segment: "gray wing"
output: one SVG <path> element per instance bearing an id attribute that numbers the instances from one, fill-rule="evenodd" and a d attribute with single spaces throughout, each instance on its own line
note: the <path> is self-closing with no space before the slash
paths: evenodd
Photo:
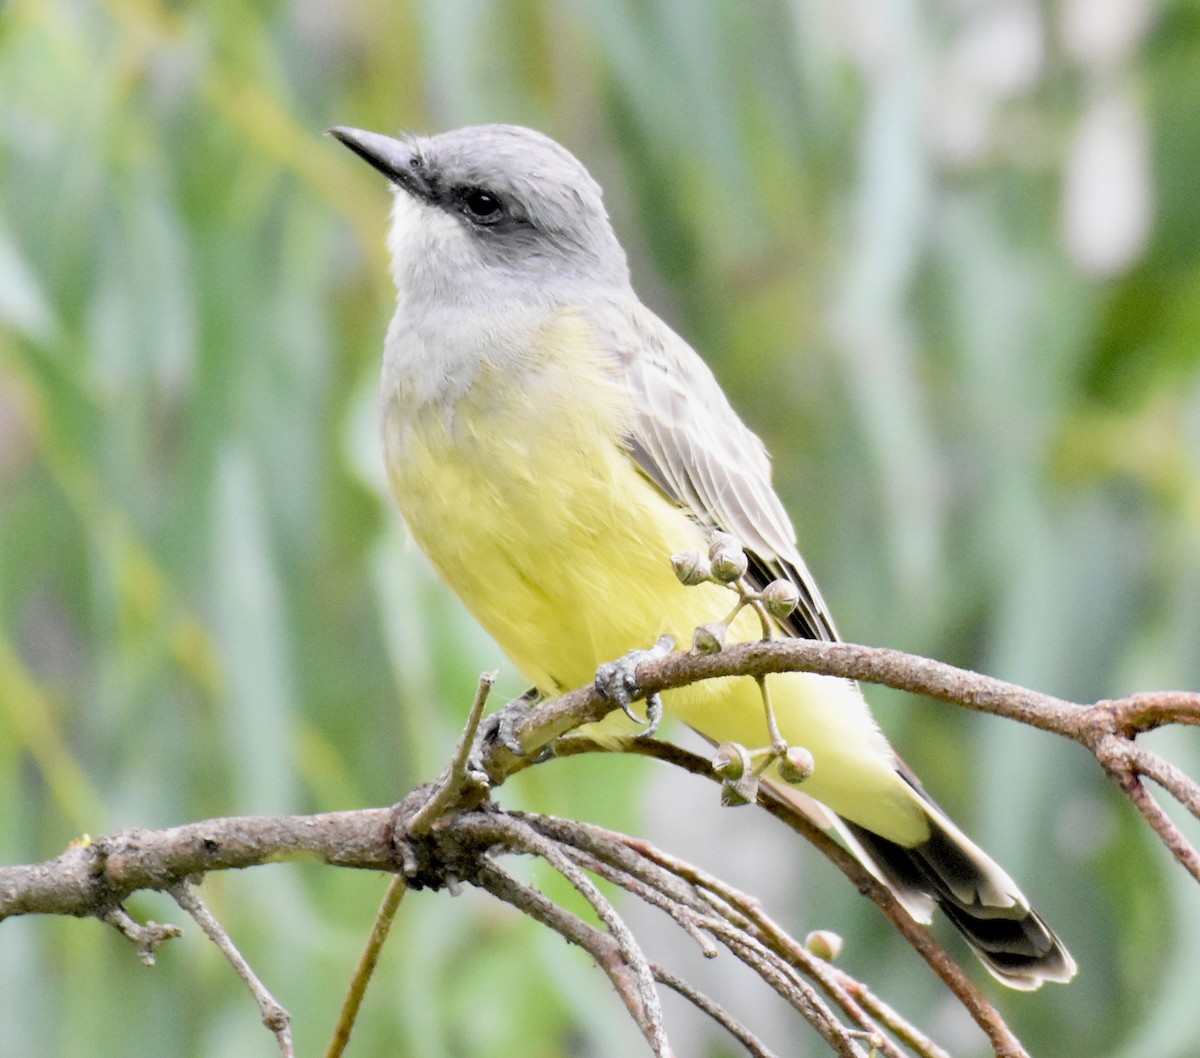
<path id="1" fill-rule="evenodd" d="M 633 311 L 622 311 L 620 331 L 613 327 L 605 337 L 610 340 L 635 401 L 628 445 L 639 467 L 671 499 L 687 510 L 704 529 L 720 529 L 734 536 L 746 550 L 750 559 L 749 579 L 757 588 L 782 577 L 797 586 L 801 603 L 785 625 L 792 634 L 811 639 L 837 640 L 835 625 L 797 548 L 793 526 L 772 486 L 769 454 L 757 436 L 739 419 L 705 362 L 678 336 L 638 302 Z"/>

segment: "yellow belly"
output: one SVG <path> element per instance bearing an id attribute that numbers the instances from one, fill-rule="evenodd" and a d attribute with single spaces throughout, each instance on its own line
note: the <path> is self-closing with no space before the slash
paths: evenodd
<path id="1" fill-rule="evenodd" d="M 434 566 L 524 675 L 546 694 L 590 683 L 599 665 L 669 634 L 686 647 L 696 625 L 722 618 L 734 601 L 731 593 L 714 585 L 686 588 L 676 580 L 668 560 L 679 551 L 706 547 L 706 535 L 641 473 L 620 443 L 627 419 L 626 396 L 586 345 L 589 332 L 569 317 L 544 335 L 536 371 L 523 374 L 520 381 L 488 370 L 452 407 L 407 406 L 401 395 L 385 396 L 383 432 L 390 483 L 409 527 Z M 817 767 L 803 789 L 841 814 L 893 839 L 910 842 L 925 836 L 924 818 L 891 765 L 890 752 L 852 684 L 804 674 L 772 676 L 772 696 L 783 735 L 812 751 Z M 759 690 L 751 679 L 712 681 L 665 695 L 666 710 L 715 741 L 734 740 L 754 748 L 768 742 Z M 748 611 L 734 628 L 732 639 L 757 637 L 757 621 Z"/>

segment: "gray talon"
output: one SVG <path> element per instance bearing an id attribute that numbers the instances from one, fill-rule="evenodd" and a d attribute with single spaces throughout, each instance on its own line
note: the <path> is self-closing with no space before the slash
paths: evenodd
<path id="1" fill-rule="evenodd" d="M 646 701 L 647 706 L 646 725 L 645 729 L 637 734 L 639 738 L 650 738 L 657 732 L 663 718 L 664 713 L 662 699 L 660 694 L 656 693 L 649 696 Z"/>
<path id="2" fill-rule="evenodd" d="M 621 700 L 619 703 L 622 710 L 625 715 L 634 722 L 639 724 L 643 723 L 643 718 L 639 716 L 632 710 L 631 705 Z"/>

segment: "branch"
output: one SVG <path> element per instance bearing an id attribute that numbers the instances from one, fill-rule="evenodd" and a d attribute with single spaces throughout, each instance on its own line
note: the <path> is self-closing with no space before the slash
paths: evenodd
<path id="1" fill-rule="evenodd" d="M 16 915 L 41 914 L 102 917 L 138 890 L 165 891 L 192 876 L 216 870 L 244 868 L 282 860 L 321 860 L 330 864 L 390 871 L 396 869 L 395 850 L 392 843 L 393 810 L 386 808 L 303 816 L 219 818 L 160 831 L 132 829 L 73 846 L 57 858 L 34 865 L 0 868 L 0 920 Z"/>
<path id="2" fill-rule="evenodd" d="M 838 1055 L 861 1055 L 860 1039 L 878 1053 L 895 1058 L 898 1043 L 927 1058 L 944 1058 L 940 1049 L 861 984 L 815 957 L 764 914 L 753 899 L 638 840 L 567 821 L 501 812 L 489 799 L 489 791 L 534 762 L 551 742 L 559 758 L 598 748 L 582 737 L 560 739 L 574 728 L 603 718 L 615 705 L 589 686 L 508 716 L 500 739 L 474 737 L 489 683 L 480 684 L 469 729 L 440 781 L 417 789 L 392 808 L 302 816 L 216 819 L 157 832 L 134 829 L 75 845 L 46 863 L 0 869 L 0 920 L 13 915 L 44 913 L 96 917 L 122 930 L 148 962 L 174 928 L 137 924 L 122 909 L 123 900 L 139 889 L 168 890 L 187 899 L 186 880 L 211 872 L 294 858 L 399 873 L 393 888 L 454 888 L 461 880 L 485 889 L 536 918 L 589 952 L 609 977 L 657 1055 L 669 1054 L 654 981 L 673 988 L 725 1027 L 753 1054 L 768 1054 L 766 1047 L 717 1004 L 647 961 L 619 916 L 583 872 L 606 878 L 667 913 L 711 957 L 715 941 L 749 965 L 807 1019 Z M 1143 780 L 1148 778 L 1200 819 L 1200 784 L 1136 741 L 1138 735 L 1167 724 L 1200 725 L 1200 696 L 1169 691 L 1082 706 L 926 659 L 878 648 L 790 639 L 734 645 L 706 657 L 677 653 L 640 663 L 635 675 L 644 697 L 704 679 L 801 671 L 875 682 L 1025 723 L 1084 745 L 1131 800 L 1180 863 L 1200 881 L 1200 856 L 1151 796 Z M 1020 1058 L 1026 1054 L 1000 1017 L 945 951 L 852 856 L 807 817 L 765 797 L 759 803 L 806 837 L 877 905 L 983 1028 L 997 1057 Z M 502 872 L 495 858 L 513 852 L 537 855 L 553 864 L 592 905 L 605 929 L 586 924 Z M 623 748 L 713 779 L 710 762 L 684 750 L 648 739 L 631 739 Z M 365 987 L 370 958 L 359 977 Z"/>
<path id="3" fill-rule="evenodd" d="M 757 678 L 773 673 L 803 671 L 875 683 L 1012 720 L 1067 738 L 1086 748 L 1144 817 L 1176 860 L 1200 882 L 1200 855 L 1146 791 L 1138 776 L 1151 778 L 1200 821 L 1200 784 L 1156 754 L 1133 743 L 1138 735 L 1169 724 L 1200 726 L 1200 694 L 1183 692 L 1145 693 L 1084 706 L 940 662 L 890 649 L 812 640 L 786 639 L 736 644 L 709 656 L 677 652 L 639 664 L 635 674 L 642 696 L 646 697 L 706 679 L 739 675 Z M 583 688 L 547 703 L 514 726 L 514 736 L 526 750 L 538 749 L 571 728 L 570 716 L 580 716 L 583 723 L 602 718 L 612 707 L 593 688 Z M 495 774 L 488 768 L 494 786 L 523 765 L 520 758 L 501 753 L 494 758 Z"/>

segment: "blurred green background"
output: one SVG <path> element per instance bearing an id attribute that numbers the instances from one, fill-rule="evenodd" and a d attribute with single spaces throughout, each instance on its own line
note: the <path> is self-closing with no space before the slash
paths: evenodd
<path id="1" fill-rule="evenodd" d="M 0 6 L 0 863 L 52 857 L 75 835 L 222 815 L 326 810 L 387 803 L 441 767 L 465 713 L 477 673 L 501 659 L 408 545 L 383 486 L 374 424 L 378 364 L 391 301 L 383 244 L 388 195 L 379 176 L 321 133 L 330 124 L 429 131 L 492 119 L 535 125 L 567 144 L 600 178 L 642 296 L 700 349 L 768 447 L 805 551 L 847 638 L 921 652 L 1077 700 L 1200 683 L 1200 17 L 1195 3 L 1140 0 L 857 0 L 366 0 L 360 3 L 11 0 Z M 887 730 L 939 800 L 1020 879 L 1082 964 L 1077 983 L 1027 997 L 993 991 L 1035 1055 L 1194 1056 L 1200 1031 L 1200 896 L 1076 748 L 996 721 L 872 691 Z M 352 1055 L 581 1056 L 642 1053 L 605 979 L 579 954 L 476 895 L 415 894 L 406 901 L 356 1035 Z M 267 1055 L 275 1048 L 221 957 L 191 928 L 147 971 L 126 943 L 97 922 L 14 920 L 0 925 L 0 1055 Z M 502 799 L 633 829 L 721 868 L 738 837 L 737 878 L 799 932 L 834 927 L 848 938 L 844 962 L 959 1055 L 983 1053 L 980 1038 L 879 915 L 802 845 L 748 812 L 720 812 L 713 786 L 661 777 L 650 764 L 594 758 L 535 768 Z M 387 879 L 304 864 L 209 878 L 203 892 L 295 1020 L 301 1054 L 319 1053 Z M 712 984 L 787 1054 L 824 1054 L 811 1032 L 720 958 Z M 667 1021 L 681 1055 L 731 1055 L 728 1040 L 671 1004 Z M 689 975 L 701 959 L 663 930 L 654 952 Z M 1167 733 L 1155 741 L 1195 776 L 1200 749 Z M 182 921 L 166 898 L 141 897 L 135 914 Z M 518 694 L 521 678 L 505 667 L 500 690 Z"/>

